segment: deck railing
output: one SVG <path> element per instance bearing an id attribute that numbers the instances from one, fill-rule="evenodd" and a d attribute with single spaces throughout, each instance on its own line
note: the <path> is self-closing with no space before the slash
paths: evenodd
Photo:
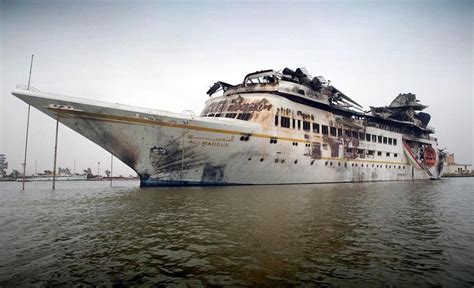
<path id="1" fill-rule="evenodd" d="M 36 88 L 31 86 L 30 85 L 28 90 L 28 86 L 23 84 L 19 84 L 15 87 L 18 89 L 27 90 L 35 92 L 39 92 L 41 91 Z"/>

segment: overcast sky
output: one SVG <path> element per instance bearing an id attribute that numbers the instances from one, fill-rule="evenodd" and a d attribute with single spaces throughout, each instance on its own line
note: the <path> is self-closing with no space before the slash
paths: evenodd
<path id="1" fill-rule="evenodd" d="M 440 146 L 454 152 L 458 162 L 473 162 L 473 19 L 473 1 L 365 1 L 251 2 L 218 1 L 212 2 L 102 1 L 0 1 L 1 46 L 0 153 L 7 154 L 10 168 L 21 170 L 23 158 L 27 105 L 10 94 L 18 83 L 27 84 L 30 55 L 35 55 L 31 85 L 42 91 L 179 112 L 189 108 L 199 113 L 207 96 L 204 92 L 217 80 L 233 83 L 241 82 L 245 74 L 258 70 L 306 67 L 312 75 L 324 75 L 335 86 L 365 107 L 387 105 L 401 92 L 412 92 L 429 108 L 425 111 L 432 115 L 431 125 L 435 127 Z M 60 126 L 58 166 L 72 168 L 75 159 L 77 172 L 89 167 L 97 171 L 97 162 L 101 161 L 101 170 L 110 169 L 110 155 L 98 146 L 64 126 Z M 54 143 L 55 121 L 32 108 L 27 173 L 33 173 L 37 162 L 38 171 L 52 169 Z M 134 175 L 133 171 L 116 159 L 113 174 Z"/>

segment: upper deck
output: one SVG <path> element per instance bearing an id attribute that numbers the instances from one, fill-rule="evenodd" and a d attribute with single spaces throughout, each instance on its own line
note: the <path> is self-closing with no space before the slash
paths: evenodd
<path id="1" fill-rule="evenodd" d="M 357 122 L 362 121 L 364 125 L 376 127 L 387 130 L 397 131 L 417 137 L 429 139 L 429 134 L 434 133 L 434 129 L 428 125 L 430 115 L 420 111 L 428 107 L 419 103 L 414 94 L 400 94 L 389 106 L 379 107 L 372 107 L 367 111 L 362 110 L 362 106 L 333 86 L 321 76 L 311 78 L 305 70 L 299 68 L 294 71 L 285 67 L 282 72 L 271 70 L 265 70 L 247 74 L 241 84 L 233 85 L 218 81 L 206 92 L 211 97 L 218 91 L 223 91 L 222 97 L 229 97 L 235 95 L 266 93 L 283 97 L 293 102 L 328 111 L 344 118 L 348 121 Z"/>

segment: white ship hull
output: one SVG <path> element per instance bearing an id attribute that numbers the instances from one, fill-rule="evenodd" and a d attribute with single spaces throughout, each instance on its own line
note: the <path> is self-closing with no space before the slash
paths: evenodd
<path id="1" fill-rule="evenodd" d="M 402 144 L 404 140 L 402 134 L 384 131 L 385 135 L 398 140 L 398 145 L 387 145 L 362 141 L 353 146 L 352 142 L 346 143 L 342 137 L 331 140 L 330 137 L 305 131 L 287 132 L 280 128 L 236 119 L 214 118 L 185 115 L 63 96 L 17 89 L 12 94 L 55 119 L 59 110 L 60 122 L 104 148 L 137 172 L 141 180 L 141 186 L 223 185 L 268 184 L 293 184 L 372 181 L 391 181 L 438 178 L 443 167 L 421 168 L 410 156 Z M 268 122 L 272 123 L 272 113 L 286 101 L 271 95 L 258 93 L 245 98 L 258 104 L 262 112 L 259 117 L 271 117 Z M 345 157 L 345 149 L 356 149 L 384 151 L 384 155 L 366 155 L 362 158 Z M 321 121 L 329 121 L 330 114 L 317 111 Z M 365 131 L 374 135 L 379 133 L 380 129 L 367 127 Z M 303 111 L 308 108 L 294 102 L 291 106 Z M 320 147 L 316 152 L 315 146 Z"/>

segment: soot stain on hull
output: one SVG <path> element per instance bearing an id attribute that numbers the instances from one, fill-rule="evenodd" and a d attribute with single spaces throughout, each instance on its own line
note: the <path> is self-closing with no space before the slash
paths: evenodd
<path id="1" fill-rule="evenodd" d="M 223 165 L 214 165 L 207 163 L 206 162 L 201 179 L 202 183 L 203 182 L 222 183 L 224 179 L 224 174 L 225 166 Z"/>

